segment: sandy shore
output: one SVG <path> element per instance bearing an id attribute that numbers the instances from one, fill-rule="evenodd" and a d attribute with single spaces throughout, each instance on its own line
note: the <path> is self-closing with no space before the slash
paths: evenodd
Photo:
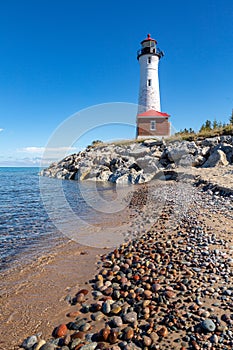
<path id="1" fill-rule="evenodd" d="M 27 334 L 34 334 L 41 331 L 45 339 L 51 335 L 51 330 L 55 327 L 58 322 L 63 322 L 65 314 L 70 310 L 70 306 L 65 297 L 76 292 L 79 288 L 84 287 L 86 282 L 92 277 L 96 269 L 96 263 L 100 256 L 105 250 L 81 246 L 74 242 L 68 240 L 58 247 L 46 256 L 41 257 L 21 270 L 16 270 L 6 273 L 3 277 L 1 285 L 2 286 L 0 303 L 1 311 L 0 322 L 5 325 L 0 330 L 0 349 L 15 349 L 23 340 Z"/>
<path id="2" fill-rule="evenodd" d="M 190 177 L 191 181 L 196 181 L 200 180 L 208 184 L 211 184 L 213 187 L 216 186 L 220 189 L 224 190 L 228 192 L 233 192 L 233 168 L 232 164 L 227 166 L 208 168 L 197 168 L 193 167 L 185 168 L 179 168 L 176 170 L 178 174 L 178 178 L 180 177 L 186 176 Z"/>
<path id="3" fill-rule="evenodd" d="M 43 257 L 27 269 L 5 276 L 1 304 L 2 310 L 1 321 L 4 327 L 0 329 L 1 333 L 0 349 L 16 349 L 23 338 L 41 331 L 43 339 L 49 339 L 54 328 L 60 324 L 70 322 L 66 315 L 69 311 L 80 310 L 81 305 L 70 306 L 69 296 L 73 297 L 81 289 L 85 287 L 89 292 L 85 302 L 92 303 L 91 292 L 92 288 L 88 281 L 93 278 L 97 271 L 97 266 L 101 254 L 107 254 L 109 250 L 82 247 L 68 240 L 65 244 L 48 256 Z M 129 223 L 129 237 L 134 233 L 135 237 L 140 237 L 154 227 L 158 233 L 157 237 L 158 243 L 164 244 L 169 233 L 169 240 L 177 242 L 177 229 L 183 220 L 187 221 L 196 217 L 197 224 L 202 226 L 206 235 L 216 236 L 218 241 L 222 240 L 224 244 L 209 245 L 209 250 L 217 249 L 221 258 L 227 253 L 228 259 L 232 257 L 232 244 L 233 221 L 231 200 L 218 197 L 212 199 L 211 195 L 203 194 L 189 184 L 171 182 L 158 187 L 154 186 L 154 193 L 151 187 L 147 193 L 145 185 L 131 204 L 138 213 L 136 220 Z M 157 339 L 156 349 L 201 349 L 201 347 L 195 347 L 183 341 L 176 343 L 177 337 L 171 332 L 169 338 Z M 207 311 L 214 302 L 207 292 L 204 304 L 201 308 Z M 232 310 L 222 306 L 213 308 L 213 312 L 219 316 Z M 222 287 L 226 282 L 225 278 L 213 287 L 217 288 Z M 153 197 L 156 192 L 156 200 L 160 200 L 162 204 L 159 209 Z M 210 349 L 231 349 L 231 347 L 223 347 L 215 345 Z M 96 332 L 104 325 L 95 323 L 94 330 Z M 230 268 L 228 282 L 231 287 L 232 277 Z M 136 345 L 134 345 L 123 349 L 137 349 Z M 200 315 L 194 315 L 197 319 L 202 320 Z M 163 195 L 167 194 L 165 201 Z M 173 209 L 169 212 L 171 204 Z M 168 217 L 165 221 L 163 215 Z M 199 283 L 203 284 L 201 278 Z M 88 322 L 92 322 L 90 317 Z M 227 329 L 231 329 L 229 324 Z M 145 192 L 146 196 L 141 195 Z M 142 346 L 138 348 L 147 348 Z"/>

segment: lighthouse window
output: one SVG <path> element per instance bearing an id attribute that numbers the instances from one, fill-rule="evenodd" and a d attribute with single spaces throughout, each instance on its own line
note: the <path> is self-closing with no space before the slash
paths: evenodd
<path id="1" fill-rule="evenodd" d="M 150 130 L 153 130 L 151 131 L 156 130 L 156 122 L 155 121 L 151 121 L 150 124 Z"/>
<path id="2" fill-rule="evenodd" d="M 148 64 L 152 63 L 151 62 L 151 57 L 148 57 Z"/>
<path id="3" fill-rule="evenodd" d="M 150 86 L 152 85 L 152 80 L 150 79 L 148 79 L 147 85 Z"/>

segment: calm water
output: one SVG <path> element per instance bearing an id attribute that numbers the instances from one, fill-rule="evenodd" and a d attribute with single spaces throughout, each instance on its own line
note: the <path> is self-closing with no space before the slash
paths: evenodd
<path id="1" fill-rule="evenodd" d="M 0 267 L 6 269 L 24 258 L 25 262 L 29 256 L 38 252 L 43 249 L 56 243 L 62 236 L 49 217 L 41 198 L 38 172 L 39 168 L 0 168 Z M 97 222 L 103 220 L 103 217 L 88 205 L 80 192 L 80 185 L 73 181 L 62 181 L 63 190 L 72 211 L 87 220 Z M 61 183 L 61 180 L 47 178 L 43 178 L 43 186 L 49 188 L 47 195 L 51 203 L 51 210 L 53 210 L 53 204 L 56 194 L 51 192 L 51 188 L 56 188 L 56 184 Z M 103 198 L 110 199 L 114 197 L 114 188 L 109 185 L 102 185 L 99 189 Z M 92 201 L 95 196 L 91 186 L 87 184 L 82 184 L 82 190 Z M 58 215 L 61 222 L 63 219 L 62 209 L 69 225 L 76 225 L 67 218 L 67 212 L 66 208 L 60 208 Z"/>

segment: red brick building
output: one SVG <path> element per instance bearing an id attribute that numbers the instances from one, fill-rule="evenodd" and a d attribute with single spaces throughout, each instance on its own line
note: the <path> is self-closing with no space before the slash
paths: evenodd
<path id="1" fill-rule="evenodd" d="M 159 112 L 154 110 L 148 110 L 148 111 L 141 113 L 137 115 L 137 138 L 143 138 L 148 136 L 153 137 L 165 137 L 170 135 L 170 125 L 169 118 L 170 116 L 166 113 Z"/>

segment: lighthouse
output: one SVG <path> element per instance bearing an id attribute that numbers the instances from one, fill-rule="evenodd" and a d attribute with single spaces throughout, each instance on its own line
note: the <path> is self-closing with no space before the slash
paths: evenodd
<path id="1" fill-rule="evenodd" d="M 166 137 L 170 135 L 170 129 L 169 114 L 161 112 L 159 80 L 158 69 L 160 59 L 165 55 L 157 46 L 157 41 L 148 34 L 146 39 L 141 42 L 141 47 L 136 54 L 140 65 L 140 81 L 138 105 L 137 124 L 137 138 L 154 137 Z"/>

